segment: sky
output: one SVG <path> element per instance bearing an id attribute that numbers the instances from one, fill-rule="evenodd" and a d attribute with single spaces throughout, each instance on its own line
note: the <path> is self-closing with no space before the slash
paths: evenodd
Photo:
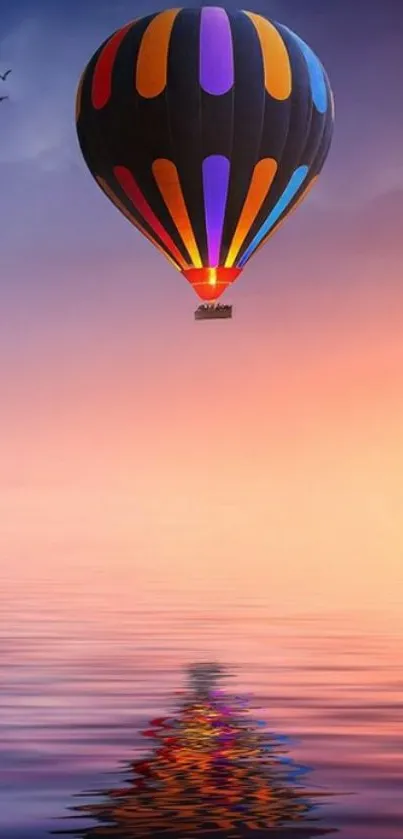
<path id="1" fill-rule="evenodd" d="M 132 573 L 137 581 L 169 579 L 171 588 L 204 596 L 229 586 L 292 608 L 398 605 L 402 563 L 403 377 L 403 109 L 399 106 L 403 73 L 403 7 L 395 0 L 258 0 L 250 7 L 290 27 L 309 43 L 324 63 L 335 94 L 336 122 L 333 145 L 320 180 L 303 205 L 254 259 L 226 297 L 234 306 L 233 322 L 194 324 L 193 313 L 197 300 L 185 280 L 137 233 L 96 188 L 80 156 L 74 125 L 74 93 L 84 65 L 106 36 L 130 19 L 157 9 L 148 2 L 92 0 L 3 0 L 0 39 L 0 72 L 13 68 L 3 88 L 10 98 L 0 104 L 0 393 L 0 559 L 5 575 L 58 576 L 96 567 L 106 575 Z"/>

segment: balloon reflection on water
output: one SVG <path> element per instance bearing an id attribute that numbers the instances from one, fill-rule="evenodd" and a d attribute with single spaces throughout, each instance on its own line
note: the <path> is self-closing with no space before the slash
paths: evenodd
<path id="1" fill-rule="evenodd" d="M 197 832 L 217 836 L 247 836 L 251 830 L 257 836 L 305 836 L 323 835 L 331 831 L 320 829 L 312 822 L 312 812 L 321 795 L 303 788 L 301 777 L 307 770 L 286 758 L 285 742 L 263 730 L 265 723 L 251 719 L 250 710 L 242 697 L 231 695 L 219 687 L 219 681 L 225 674 L 218 665 L 203 664 L 189 667 L 189 688 L 179 696 L 177 714 L 152 720 L 142 736 L 154 740 L 155 746 L 145 758 L 130 763 L 130 775 L 123 787 L 100 792 L 100 801 L 92 801 L 74 808 L 76 814 L 96 822 L 96 826 L 68 832 L 86 839 L 133 839 L 137 837 L 190 837 Z M 306 827 L 308 818 L 311 825 L 308 830 L 293 832 L 296 826 Z"/>

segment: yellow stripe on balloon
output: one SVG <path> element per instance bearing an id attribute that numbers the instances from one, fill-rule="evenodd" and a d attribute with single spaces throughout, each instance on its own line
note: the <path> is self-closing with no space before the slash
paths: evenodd
<path id="1" fill-rule="evenodd" d="M 174 260 L 150 234 L 134 217 L 105 181 L 100 176 L 96 176 L 97 183 L 111 201 L 131 223 L 134 226 L 159 250 L 178 271 L 182 271 L 182 269 Z"/>
<path id="2" fill-rule="evenodd" d="M 292 76 L 290 60 L 286 46 L 280 34 L 276 28 L 272 23 L 261 16 L 251 12 L 244 12 L 252 22 L 256 30 L 260 43 L 262 53 L 264 69 L 265 87 L 268 93 L 274 98 L 278 100 L 285 100 L 289 98 L 292 88 Z"/>
<path id="3" fill-rule="evenodd" d="M 303 201 L 311 190 L 314 185 L 318 179 L 319 175 L 316 175 L 310 182 L 293 206 L 291 208 L 276 226 L 272 229 L 268 235 L 259 245 L 254 252 L 253 256 L 263 247 L 272 236 L 277 232 L 293 213 Z"/>
<path id="4" fill-rule="evenodd" d="M 178 231 L 195 267 L 202 267 L 202 262 L 183 195 L 178 173 L 176 166 L 170 160 L 164 159 L 159 159 L 153 162 L 152 168 L 153 174 L 164 201 Z"/>
<path id="5" fill-rule="evenodd" d="M 271 186 L 278 167 L 277 162 L 271 158 L 266 158 L 259 161 L 256 165 L 254 169 L 249 189 L 231 244 L 225 263 L 225 267 L 232 267 L 235 261 L 240 249 L 256 218 L 259 212 Z"/>
<path id="6" fill-rule="evenodd" d="M 167 83 L 168 51 L 172 29 L 176 18 L 181 9 L 169 9 L 158 14 L 153 18 L 143 34 L 138 54 L 136 72 L 136 87 L 139 94 L 145 98 L 154 98 L 164 91 Z"/>

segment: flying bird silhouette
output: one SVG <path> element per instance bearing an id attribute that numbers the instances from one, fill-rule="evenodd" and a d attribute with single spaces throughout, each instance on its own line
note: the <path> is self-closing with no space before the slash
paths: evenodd
<path id="1" fill-rule="evenodd" d="M 8 69 L 4 74 L 0 74 L 0 79 L 3 81 L 5 81 L 10 73 L 12 72 L 11 69 Z"/>
<path id="2" fill-rule="evenodd" d="M 5 100 L 10 98 L 7 96 L 1 96 L 0 98 L 0 102 L 4 101 Z"/>

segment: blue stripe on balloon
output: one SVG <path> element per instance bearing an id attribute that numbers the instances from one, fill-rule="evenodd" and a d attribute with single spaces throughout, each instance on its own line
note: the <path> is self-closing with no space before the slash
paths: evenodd
<path id="1" fill-rule="evenodd" d="M 328 97 L 324 71 L 320 61 L 309 46 L 297 35 L 286 27 L 284 27 L 290 35 L 296 41 L 302 52 L 306 61 L 309 75 L 313 101 L 316 108 L 320 113 L 325 113 L 328 106 Z"/>
<path id="2" fill-rule="evenodd" d="M 309 171 L 309 167 L 304 165 L 295 170 L 286 188 L 277 203 L 272 210 L 264 223 L 246 250 L 238 264 L 238 268 L 242 268 L 252 254 L 267 235 L 283 213 L 287 208 L 293 199 L 303 183 Z"/>

